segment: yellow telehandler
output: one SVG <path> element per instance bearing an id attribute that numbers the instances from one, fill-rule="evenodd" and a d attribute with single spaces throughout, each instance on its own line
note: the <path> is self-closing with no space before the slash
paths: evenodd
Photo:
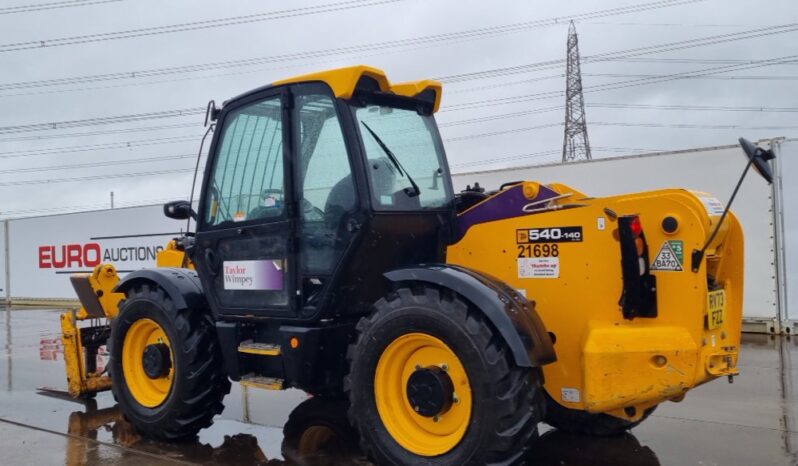
<path id="1" fill-rule="evenodd" d="M 431 80 L 392 84 L 379 69 L 357 66 L 291 78 L 235 97 L 218 109 L 210 102 L 206 119 L 213 134 L 196 212 L 188 200 L 165 204 L 167 217 L 197 223 L 158 256 L 158 268 L 135 271 L 120 279 L 112 264 L 101 264 L 90 274 L 70 277 L 83 307 L 62 317 L 69 390 L 76 397 L 111 388 L 126 418 L 144 435 L 165 439 L 186 438 L 212 423 L 233 380 L 247 386 L 268 389 L 298 388 L 319 397 L 348 397 L 352 421 L 369 456 L 381 464 L 469 465 L 522 463 L 543 419 L 561 429 L 603 435 L 617 434 L 642 421 L 660 402 L 681 399 L 689 389 L 715 378 L 737 374 L 742 314 L 743 234 L 737 218 L 710 194 L 674 189 L 595 199 L 569 186 L 526 181 L 509 183 L 489 193 L 475 187 L 455 194 L 434 114 L 441 103 L 441 84 Z M 768 178 L 770 153 L 741 140 L 751 165 Z M 92 362 L 98 347 L 107 343 L 110 357 L 106 375 Z"/>

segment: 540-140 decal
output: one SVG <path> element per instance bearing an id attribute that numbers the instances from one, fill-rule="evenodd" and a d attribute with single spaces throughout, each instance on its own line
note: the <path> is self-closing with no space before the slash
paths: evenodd
<path id="1" fill-rule="evenodd" d="M 517 230 L 517 243 L 521 244 L 538 243 L 552 243 L 575 242 L 583 242 L 583 231 L 581 226 L 568 226 L 566 227 L 551 227 L 541 228 L 521 229 Z"/>

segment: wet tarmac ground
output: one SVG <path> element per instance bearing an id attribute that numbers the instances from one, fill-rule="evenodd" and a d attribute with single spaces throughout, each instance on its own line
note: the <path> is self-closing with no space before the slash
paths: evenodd
<path id="1" fill-rule="evenodd" d="M 369 465 L 358 450 L 356 439 L 345 418 L 346 405 L 313 399 L 298 391 L 271 392 L 242 389 L 237 383 L 225 400 L 226 410 L 196 440 L 171 445 L 143 439 L 124 421 L 109 392 L 99 394 L 94 401 L 79 402 L 36 390 L 44 386 L 64 390 L 66 385 L 57 311 L 12 310 L 0 312 L 0 465 L 34 464 L 41 465 L 164 465 L 170 464 L 268 465 Z M 569 435 L 541 426 L 542 437 L 535 444 L 529 464 L 555 465 L 798 465 L 798 341 L 761 335 L 746 335 L 740 362 L 741 375 L 731 385 L 720 379 L 690 392 L 682 403 L 665 403 L 646 422 L 621 438 L 598 439 Z"/>

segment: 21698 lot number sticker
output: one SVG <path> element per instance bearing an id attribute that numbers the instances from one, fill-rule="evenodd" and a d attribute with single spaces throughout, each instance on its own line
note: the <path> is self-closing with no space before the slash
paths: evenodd
<path id="1" fill-rule="evenodd" d="M 522 245 L 517 245 L 519 258 L 525 258 L 533 257 L 537 258 L 542 257 L 559 257 L 559 246 L 556 244 L 536 244 L 532 245 L 530 244 Z"/>
<path id="2" fill-rule="evenodd" d="M 567 227 L 553 227 L 543 228 L 521 229 L 517 230 L 517 243 L 525 244 L 532 243 L 550 243 L 573 242 L 583 242 L 583 231 L 581 226 L 569 226 Z"/>

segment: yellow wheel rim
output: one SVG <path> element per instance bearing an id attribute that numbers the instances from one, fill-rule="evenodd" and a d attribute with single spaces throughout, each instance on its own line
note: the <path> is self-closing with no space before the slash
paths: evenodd
<path id="1" fill-rule="evenodd" d="M 147 318 L 138 320 L 132 324 L 125 335 L 122 352 L 122 363 L 124 376 L 128 389 L 137 402 L 146 407 L 153 408 L 162 404 L 168 396 L 171 390 L 174 373 L 174 360 L 169 339 L 161 326 L 153 320 Z M 144 368 L 143 357 L 145 349 L 150 345 L 160 344 L 164 344 L 168 347 L 172 364 L 167 374 L 154 378 L 147 375 Z"/>
<path id="2" fill-rule="evenodd" d="M 319 453 L 331 439 L 335 438 L 336 435 L 334 431 L 328 427 L 321 425 L 315 425 L 310 427 L 303 432 L 298 445 L 298 453 L 305 455 L 309 455 Z"/>
<path id="3" fill-rule="evenodd" d="M 449 452 L 461 441 L 467 430 L 471 418 L 472 402 L 472 394 L 467 374 L 460 360 L 450 348 L 440 339 L 421 333 L 409 333 L 398 338 L 388 345 L 379 359 L 375 375 L 375 397 L 378 411 L 384 425 L 394 440 L 407 450 L 422 456 L 438 456 Z M 435 417 L 425 417 L 416 412 L 407 396 L 407 384 L 410 377 L 418 368 L 427 368 L 433 366 L 443 368 L 451 379 L 454 390 L 455 401 L 448 410 Z"/>

